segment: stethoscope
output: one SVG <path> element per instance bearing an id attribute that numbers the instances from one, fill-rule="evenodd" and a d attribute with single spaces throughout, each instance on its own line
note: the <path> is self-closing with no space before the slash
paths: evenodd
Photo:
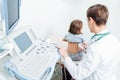
<path id="1" fill-rule="evenodd" d="M 88 46 L 98 41 L 107 35 L 111 33 L 109 32 L 105 32 L 107 33 L 96 34 L 91 37 L 92 38 L 85 43 L 89 44 L 86 46 Z M 87 48 L 85 48 L 85 50 L 84 47 L 80 46 L 78 47 L 83 48 L 84 50 L 82 51 L 85 53 L 87 53 Z"/>
<path id="2" fill-rule="evenodd" d="M 111 33 L 110 32 L 104 33 L 103 34 L 96 34 L 91 37 L 91 40 L 94 39 L 94 42 L 98 41 L 99 40 L 105 36 Z M 95 37 L 98 37 L 98 38 L 95 38 Z M 94 38 L 95 38 L 95 39 Z"/>

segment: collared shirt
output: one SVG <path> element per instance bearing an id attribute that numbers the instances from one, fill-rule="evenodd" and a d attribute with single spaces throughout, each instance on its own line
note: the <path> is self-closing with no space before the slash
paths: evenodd
<path id="1" fill-rule="evenodd" d="M 65 36 L 64 39 L 68 41 L 69 42 L 76 42 L 80 43 L 84 42 L 84 38 L 83 34 L 73 34 L 68 32 Z"/>
<path id="2" fill-rule="evenodd" d="M 78 52 L 79 49 L 78 44 L 78 43 L 82 43 L 86 40 L 83 39 L 85 39 L 83 34 L 73 34 L 69 32 L 65 35 L 64 39 L 68 42 L 73 42 L 71 43 L 73 44 L 69 43 L 68 45 L 68 49 L 67 50 L 69 53 L 69 55 L 73 61 L 77 61 L 81 60 L 81 59 L 83 55 L 83 53 L 82 52 Z M 75 53 L 76 51 L 78 53 Z M 74 53 L 72 53 L 73 51 Z M 76 44 L 77 44 L 77 45 L 76 46 Z"/>
<path id="3" fill-rule="evenodd" d="M 120 46 L 120 42 L 115 37 L 110 34 L 105 36 L 104 37 L 88 46 L 87 50 L 87 54 L 84 56 L 83 60 L 79 62 L 78 66 L 76 65 L 75 64 L 69 57 L 65 58 L 64 64 L 74 79 L 79 80 L 116 80 L 116 71 L 115 73 L 118 63 L 119 65 L 119 58 L 120 54 L 119 50 Z M 108 32 L 107 30 L 103 30 L 105 31 L 101 31 L 100 34 L 102 34 Z"/>

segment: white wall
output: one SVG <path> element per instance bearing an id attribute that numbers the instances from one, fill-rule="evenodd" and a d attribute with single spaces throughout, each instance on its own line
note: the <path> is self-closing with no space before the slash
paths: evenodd
<path id="1" fill-rule="evenodd" d="M 111 32 L 112 33 L 120 39 L 120 34 L 119 36 L 120 28 L 120 21 L 119 23 L 120 15 L 120 9 L 119 11 L 120 5 L 120 0 L 22 0 L 21 5 L 21 19 L 19 23 L 19 26 L 29 25 L 33 25 L 32 27 L 34 30 L 36 35 L 40 37 L 44 37 L 45 38 L 50 36 L 51 35 L 56 34 L 61 36 L 62 37 L 64 36 L 67 31 L 69 27 L 70 22 L 75 19 L 80 19 L 82 20 L 84 24 L 83 33 L 87 35 L 88 38 L 89 36 L 89 32 L 86 20 L 86 11 L 88 8 L 90 6 L 97 3 L 101 3 L 106 5 L 108 7 L 110 15 L 109 18 L 107 26 L 108 28 Z M 118 76 L 120 76 L 119 74 L 120 70 L 119 68 L 118 70 Z M 120 80 L 120 77 L 118 77 L 118 80 Z"/>
<path id="2" fill-rule="evenodd" d="M 41 37 L 46 37 L 52 34 L 58 33 L 56 34 L 60 35 L 64 36 L 64 35 L 67 31 L 69 27 L 70 22 L 74 19 L 81 19 L 83 21 L 84 25 L 83 32 L 89 36 L 88 34 L 89 32 L 86 20 L 86 11 L 88 8 L 90 6 L 97 3 L 101 3 L 106 5 L 108 7 L 110 14 L 108 22 L 108 29 L 120 39 L 120 35 L 118 34 L 120 31 L 119 27 L 120 23 L 119 21 L 120 15 L 119 17 L 120 12 L 119 10 L 120 4 L 119 6 L 120 1 L 118 0 L 90 0 L 92 1 L 86 0 L 22 0 L 21 3 L 21 20 L 19 24 L 23 26 L 26 25 L 33 25 L 33 27 L 36 31 L 36 34 Z"/>

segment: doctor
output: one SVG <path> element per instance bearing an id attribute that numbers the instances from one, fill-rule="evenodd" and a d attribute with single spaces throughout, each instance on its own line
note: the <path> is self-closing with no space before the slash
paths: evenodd
<path id="1" fill-rule="evenodd" d="M 106 21 L 107 23 L 109 13 L 107 7 L 105 5 L 97 4 L 88 8 L 87 13 L 87 15 L 89 30 L 96 35 L 92 36 L 91 40 L 95 41 L 87 47 L 87 52 L 84 57 L 82 61 L 80 61 L 78 65 L 75 64 L 68 55 L 65 49 L 58 47 L 59 49 L 60 54 L 64 57 L 64 64 L 67 69 L 71 75 L 75 80 L 116 80 L 116 75 L 115 71 L 119 62 L 119 56 L 120 52 L 119 47 L 120 49 L 120 43 L 106 28 Z"/>

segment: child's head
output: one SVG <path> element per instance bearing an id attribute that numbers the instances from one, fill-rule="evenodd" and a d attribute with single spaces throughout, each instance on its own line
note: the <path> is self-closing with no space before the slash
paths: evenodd
<path id="1" fill-rule="evenodd" d="M 81 20 L 73 20 L 70 25 L 70 27 L 68 31 L 69 32 L 73 34 L 81 34 L 82 32 L 81 31 L 83 24 Z"/>

